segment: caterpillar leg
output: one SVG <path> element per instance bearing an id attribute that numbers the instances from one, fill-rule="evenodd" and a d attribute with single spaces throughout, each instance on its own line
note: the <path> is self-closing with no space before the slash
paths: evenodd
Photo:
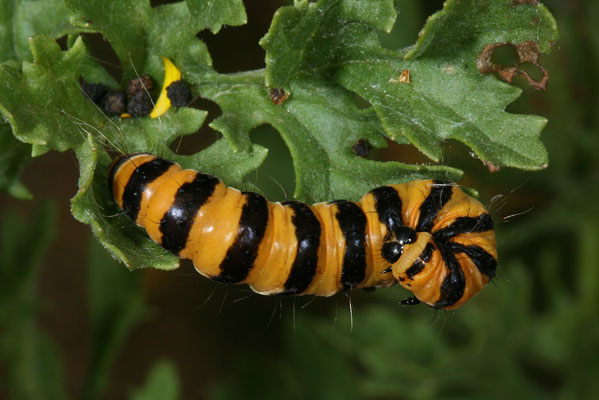
<path id="1" fill-rule="evenodd" d="M 421 303 L 415 296 L 413 296 L 400 301 L 401 306 L 402 305 L 409 305 L 407 306 L 417 305 Z"/>

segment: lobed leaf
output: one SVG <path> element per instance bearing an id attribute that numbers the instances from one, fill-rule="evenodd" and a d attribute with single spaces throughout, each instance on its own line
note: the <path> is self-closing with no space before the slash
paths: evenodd
<path id="1" fill-rule="evenodd" d="M 366 192 L 379 185 L 433 177 L 445 179 L 458 179 L 461 175 L 460 171 L 448 167 L 377 162 L 364 159 L 352 153 L 352 145 L 359 139 L 366 139 L 374 148 L 381 148 L 386 146 L 380 121 L 372 109 L 360 110 L 354 103 L 350 93 L 337 86 L 321 81 L 300 80 L 294 81 L 291 90 L 294 96 L 280 105 L 273 104 L 268 89 L 263 86 L 263 76 L 261 70 L 250 73 L 218 78 L 214 83 L 200 85 L 201 95 L 217 102 L 223 111 L 222 115 L 209 125 L 213 128 L 220 131 L 233 149 L 242 150 L 251 145 L 249 135 L 252 129 L 263 124 L 270 124 L 280 133 L 292 156 L 296 180 L 294 197 L 309 202 L 325 201 L 341 198 L 357 200 Z M 201 79 L 192 73 L 189 78 L 192 82 Z"/>
<path id="2" fill-rule="evenodd" d="M 36 35 L 44 35 L 54 38 L 58 38 L 78 30 L 70 24 L 68 17 L 68 11 L 62 0 L 46 0 L 42 1 L 20 0 L 0 0 L 0 63 L 9 60 L 32 61 L 32 55 L 29 48 L 29 39 Z"/>
<path id="3" fill-rule="evenodd" d="M 31 48 L 35 63 L 24 62 L 21 70 L 8 63 L 0 65 L 0 111 L 11 125 L 14 134 L 19 140 L 33 145 L 33 155 L 39 155 L 51 150 L 64 151 L 78 147 L 84 139 L 76 123 L 83 121 L 87 124 L 99 124 L 102 118 L 91 102 L 84 98 L 79 87 L 79 69 L 87 54 L 82 40 L 77 41 L 69 51 L 63 52 L 53 39 L 43 36 L 37 36 L 31 39 Z"/>
<path id="4" fill-rule="evenodd" d="M 213 34 L 218 33 L 223 25 L 243 25 L 247 23 L 247 17 L 242 0 L 221 0 L 217 1 L 211 0 L 186 0 L 190 13 L 196 24 L 196 28 L 202 29 L 202 27 L 209 28 Z"/>
<path id="5" fill-rule="evenodd" d="M 205 71 L 210 69 L 212 62 L 206 46 L 196 35 L 200 30 L 210 28 L 215 34 L 223 24 L 236 25 L 243 24 L 246 20 L 245 11 L 240 0 L 229 0 L 216 2 L 205 0 L 192 0 L 153 7 L 146 0 L 134 0 L 119 2 L 108 2 L 97 0 L 86 1 L 66 0 L 67 5 L 73 13 L 72 23 L 86 31 L 100 33 L 109 41 L 120 60 L 123 73 L 123 82 L 135 77 L 143 72 L 158 77 L 162 69 L 161 57 L 170 58 L 183 72 L 198 68 Z"/>
<path id="6" fill-rule="evenodd" d="M 557 38 L 557 29 L 552 15 L 540 3 L 518 4 L 510 0 L 484 1 L 447 1 L 442 11 L 430 17 L 413 48 L 398 52 L 386 50 L 379 43 L 375 30 L 387 25 L 374 24 L 370 19 L 348 14 L 347 9 L 361 2 L 355 0 L 321 0 L 315 4 L 300 0 L 292 7 L 284 7 L 277 12 L 270 30 L 261 43 L 267 52 L 266 82 L 269 86 L 290 88 L 295 79 L 329 79 L 361 96 L 372 104 L 388 137 L 395 142 L 404 136 L 429 158 L 437 162 L 442 156 L 440 144 L 447 139 L 456 139 L 469 146 L 482 161 L 496 165 L 532 169 L 544 168 L 547 163 L 547 154 L 538 137 L 547 120 L 541 117 L 506 113 L 504 108 L 519 96 L 521 91 L 479 71 L 476 65 L 485 46 L 497 43 L 519 44 L 528 41 L 536 43 L 541 53 L 547 53 Z M 389 0 L 378 0 L 368 4 L 374 9 L 389 7 L 393 2 Z M 409 79 L 399 80 L 401 72 L 408 70 Z"/>
<path id="7" fill-rule="evenodd" d="M 46 35 L 56 39 L 77 30 L 69 23 L 68 11 L 61 0 L 35 1 L 0 0 L 0 62 L 6 62 L 14 68 L 20 69 L 18 61 L 32 61 L 33 57 L 30 51 L 30 38 L 36 35 Z M 18 179 L 20 172 L 30 160 L 31 146 L 20 142 L 13 138 L 9 125 L 0 122 L 0 149 L 4 150 L 0 157 L 0 191 L 5 191 L 16 198 L 28 199 L 32 197 L 28 190 Z"/>
<path id="8" fill-rule="evenodd" d="M 295 100 L 289 103 L 287 109 L 299 122 L 303 124 L 327 154 L 329 181 L 329 191 L 339 198 L 349 198 L 357 200 L 365 193 L 378 186 L 422 179 L 434 178 L 446 180 L 458 180 L 462 175 L 461 171 L 450 167 L 440 166 L 407 164 L 393 161 L 385 162 L 375 161 L 357 156 L 352 150 L 352 146 L 360 139 L 365 140 L 375 148 L 383 148 L 387 146 L 382 133 L 383 129 L 373 109 L 360 110 L 356 107 L 350 93 L 338 87 L 323 83 L 317 86 L 314 82 L 299 79 L 291 85 Z M 400 138 L 399 143 L 405 143 Z"/>

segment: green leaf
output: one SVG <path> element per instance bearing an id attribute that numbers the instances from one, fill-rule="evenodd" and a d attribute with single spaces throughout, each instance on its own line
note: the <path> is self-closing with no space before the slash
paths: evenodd
<path id="1" fill-rule="evenodd" d="M 362 138 L 375 148 L 383 148 L 387 146 L 382 133 L 383 129 L 378 118 L 372 109 L 361 110 L 357 109 L 350 94 L 341 88 L 323 84 L 317 86 L 314 82 L 299 79 L 292 84 L 293 100 L 289 102 L 287 109 L 299 122 L 306 126 L 306 130 L 327 154 L 326 162 L 329 166 L 329 191 L 339 198 L 349 198 L 357 201 L 367 192 L 378 186 L 430 178 L 457 180 L 461 177 L 461 171 L 450 167 L 406 164 L 398 162 L 380 162 L 358 157 L 352 151 L 352 145 Z M 299 145 L 307 148 L 307 142 L 303 138 Z M 310 167 L 310 156 L 306 155 L 306 165 Z M 356 177 L 368 177 L 365 179 L 356 179 Z"/>
<path id="2" fill-rule="evenodd" d="M 30 160 L 31 146 L 16 140 L 12 134 L 10 126 L 6 123 L 0 122 L 0 148 L 2 151 L 0 154 L 0 191 L 4 191 L 17 198 L 24 199 L 31 199 L 32 195 L 24 185 L 20 182 L 19 177 L 21 172 L 24 167 Z"/>
<path id="3" fill-rule="evenodd" d="M 130 398 L 132 400 L 175 400 L 180 398 L 180 384 L 176 369 L 172 363 L 166 360 L 162 360 L 154 364 L 154 365 L 149 373 L 143 386 L 136 390 Z"/>
<path id="4" fill-rule="evenodd" d="M 214 34 L 218 33 L 223 25 L 243 25 L 247 23 L 247 18 L 242 0 L 222 0 L 218 1 L 208 0 L 186 0 L 191 15 L 196 22 L 196 27 L 208 27 Z"/>
<path id="5" fill-rule="evenodd" d="M 109 42 L 121 61 L 121 67 L 123 71 L 123 80 L 125 81 L 135 76 L 135 68 L 143 69 L 146 58 L 146 37 L 143 26 L 148 22 L 148 14 L 151 9 L 149 2 L 137 0 L 107 2 L 98 0 L 85 1 L 65 0 L 65 4 L 71 11 L 71 23 L 85 31 L 102 33 Z"/>
<path id="6" fill-rule="evenodd" d="M 176 49 L 184 49 L 189 53 L 191 43 L 199 43 L 196 39 L 188 40 L 195 32 L 168 35 L 173 25 L 199 27 L 206 24 L 198 21 L 190 25 L 184 4 L 162 6 L 149 10 L 142 7 L 139 12 L 152 18 L 153 23 L 145 24 L 146 43 L 153 58 L 148 61 L 146 71 L 159 70 L 157 55 L 165 55 L 173 58 L 192 83 L 196 83 L 202 95 L 216 101 L 223 109 L 223 116 L 210 125 L 222 132 L 235 151 L 251 151 L 249 131 L 264 122 L 275 126 L 281 133 L 293 156 L 296 175 L 295 197 L 310 201 L 325 200 L 332 197 L 347 196 L 358 199 L 366 190 L 379 182 L 387 183 L 434 176 L 456 179 L 460 176 L 458 171 L 434 167 L 430 168 L 423 166 L 398 168 L 392 169 L 390 164 L 382 168 L 383 172 L 364 183 L 345 190 L 346 185 L 353 185 L 353 175 L 330 181 L 330 173 L 316 174 L 312 171 L 314 165 L 320 165 L 323 171 L 327 171 L 329 166 L 346 164 L 349 157 L 341 158 L 327 153 L 312 136 L 332 136 L 332 132 L 325 132 L 319 129 L 314 132 L 309 131 L 314 125 L 309 118 L 299 114 L 305 121 L 291 116 L 283 109 L 273 105 L 263 83 L 264 76 L 259 73 L 250 73 L 237 76 L 215 76 L 207 73 L 201 63 L 187 55 L 188 61 L 181 55 L 171 53 Z M 380 27 L 391 28 L 394 14 L 388 16 L 389 6 L 374 10 L 368 9 L 367 19 L 374 22 L 380 17 L 385 18 Z M 192 15 L 201 12 L 206 15 L 208 3 L 200 2 L 188 5 Z M 93 4 L 87 4 L 84 15 L 94 21 L 101 21 L 93 13 L 100 13 Z M 115 34 L 111 26 L 95 23 L 94 27 L 108 38 Z M 350 5 L 345 11 L 350 15 L 360 15 L 365 7 Z M 338 153 L 346 155 L 353 143 L 344 143 L 345 148 L 338 149 Z M 350 107 L 345 115 L 335 116 L 340 120 L 358 109 L 349 103 Z M 381 147 L 383 139 L 379 132 L 379 138 L 371 140 Z M 127 61 L 124 55 L 114 47 L 123 62 Z M 128 54 L 129 62 L 137 64 L 134 56 Z M 376 164 L 371 163 L 371 168 L 363 170 L 370 173 Z M 123 35 L 122 40 L 131 40 L 129 35 Z M 249 110 L 244 116 L 239 110 Z M 227 176 L 217 175 L 226 181 Z M 372 112 L 368 118 L 375 119 Z M 122 19 L 131 17 L 123 14 Z M 354 156 L 358 163 L 363 161 Z M 376 119 L 370 125 L 377 125 Z M 70 7 L 80 7 L 72 3 Z M 341 92 L 345 97 L 349 94 Z"/>
<path id="7" fill-rule="evenodd" d="M 223 115 L 211 123 L 211 127 L 221 132 L 233 149 L 240 151 L 251 145 L 249 134 L 255 128 L 263 124 L 270 124 L 279 132 L 288 147 L 293 159 L 296 182 L 294 197 L 309 202 L 326 201 L 345 197 L 357 200 L 367 191 L 378 185 L 434 177 L 448 179 L 459 179 L 460 171 L 446 167 L 377 162 L 361 158 L 352 153 L 352 145 L 360 138 L 366 139 L 374 148 L 381 148 L 386 146 L 379 120 L 371 109 L 361 110 L 354 104 L 350 93 L 338 87 L 326 83 L 299 79 L 294 82 L 291 90 L 294 96 L 281 105 L 273 104 L 268 89 L 264 88 L 262 70 L 249 73 L 216 77 L 211 84 L 201 84 L 202 95 L 216 102 L 223 109 Z M 356 172 L 363 172 L 368 179 L 356 180 Z M 191 74 L 190 81 L 201 80 L 195 74 Z"/>
<path id="8" fill-rule="evenodd" d="M 355 0 L 323 0 L 313 3 L 306 0 L 295 1 L 294 6 L 283 7 L 276 11 L 269 31 L 259 43 L 266 51 L 266 84 L 270 87 L 289 87 L 289 82 L 299 74 L 314 68 L 327 68 L 328 64 L 342 60 L 342 55 L 350 39 L 358 39 L 356 46 L 363 41 L 363 37 L 350 38 L 339 34 L 345 22 L 350 26 L 360 23 L 389 32 L 392 28 L 397 14 L 392 0 L 374 0 L 366 3 Z"/>
<path id="9" fill-rule="evenodd" d="M 241 0 L 221 0 L 217 2 L 206 0 L 192 0 L 153 7 L 146 0 L 136 0 L 111 2 L 108 9 L 105 1 L 99 0 L 84 1 L 66 0 L 67 5 L 73 13 L 72 23 L 86 31 L 101 33 L 110 43 L 121 61 L 124 82 L 134 77 L 143 71 L 157 77 L 162 70 L 161 56 L 171 59 L 183 72 L 198 68 L 205 70 L 210 69 L 212 62 L 206 46 L 196 35 L 199 31 L 208 28 L 214 33 L 218 32 L 223 25 L 241 25 L 246 23 L 247 17 Z"/>
<path id="10" fill-rule="evenodd" d="M 216 32 L 222 24 L 238 25 L 245 22 L 245 13 L 240 0 L 231 0 L 215 2 L 196 0 L 151 7 L 148 1 L 134 0 L 119 2 L 111 2 L 107 11 L 106 1 L 96 0 L 86 1 L 66 0 L 67 5 L 73 13 L 72 23 L 86 31 L 100 33 L 109 41 L 121 62 L 124 82 L 143 72 L 156 77 L 161 76 L 162 66 L 161 56 L 169 58 L 184 72 L 193 68 L 210 69 L 212 62 L 205 44 L 195 36 L 202 29 L 209 28 Z"/>
<path id="11" fill-rule="evenodd" d="M 29 47 L 29 39 L 36 35 L 45 35 L 56 39 L 77 30 L 69 22 L 68 11 L 62 0 L 46 0 L 42 1 L 28 0 L 0 0 L 0 62 L 11 60 L 31 61 L 32 57 Z"/>
<path id="12" fill-rule="evenodd" d="M 92 56 L 93 52 L 88 37 L 77 34 L 72 34 L 67 37 L 67 46 L 70 50 L 80 39 L 85 46 L 87 54 L 80 66 L 80 76 L 85 82 L 92 83 L 101 83 L 114 90 L 119 90 L 119 84 L 96 58 Z"/>
<path id="13" fill-rule="evenodd" d="M 30 38 L 36 35 L 46 35 L 53 38 L 59 38 L 76 30 L 69 22 L 68 11 L 61 0 L 38 1 L 26 0 L 0 0 L 0 63 L 12 60 L 26 61 L 31 62 L 33 58 L 30 48 Z M 0 191 L 6 191 L 14 197 L 29 200 L 32 196 L 27 189 L 17 178 L 23 168 L 30 160 L 31 147 L 14 139 L 7 124 L 0 123 L 0 148 L 3 152 L 0 156 Z M 8 63 L 13 68 L 20 69 L 19 64 L 15 63 Z"/>
<path id="14" fill-rule="evenodd" d="M 482 1 L 447 1 L 443 10 L 431 17 L 423 29 L 416 46 L 399 53 L 383 49 L 379 43 L 375 29 L 388 29 L 388 24 L 373 22 L 370 18 L 353 15 L 347 11 L 361 2 L 354 0 L 322 0 L 316 3 L 300 1 L 292 7 L 284 7 L 277 12 L 268 34 L 260 41 L 266 52 L 267 70 L 266 81 L 269 86 L 290 88 L 295 79 L 330 79 L 359 95 L 372 104 L 388 137 L 395 141 L 406 138 L 432 160 L 438 161 L 442 155 L 440 144 L 447 139 L 456 139 L 468 145 L 480 159 L 498 166 L 509 166 L 527 169 L 545 168 L 548 155 L 537 137 L 547 121 L 542 117 L 505 113 L 505 107 L 519 96 L 521 90 L 499 81 L 491 75 L 482 75 L 476 64 L 485 46 L 502 42 L 520 44 L 525 41 L 535 41 L 541 53 L 546 53 L 557 39 L 555 20 L 541 4 L 517 4 L 510 0 Z M 380 0 L 368 3 L 373 10 L 388 9 L 392 4 L 392 0 Z M 404 70 L 409 70 L 409 82 L 400 82 L 399 75 Z"/>
<path id="15" fill-rule="evenodd" d="M 485 1 L 473 1 L 466 5 L 462 5 L 459 1 L 452 0 L 445 5 L 443 9 L 429 18 L 425 26 L 420 33 L 416 44 L 406 55 L 407 59 L 417 58 L 426 54 L 446 56 L 458 50 L 461 56 L 467 56 L 473 48 L 479 51 L 489 44 L 498 42 L 515 43 L 521 43 L 528 40 L 536 41 L 542 53 L 548 53 L 557 39 L 557 23 L 544 5 L 537 1 L 531 2 L 526 1 L 512 2 L 503 0 Z M 461 29 L 451 29 L 457 27 Z"/>
<path id="16" fill-rule="evenodd" d="M 148 23 L 145 27 L 147 35 L 147 47 L 148 61 L 145 67 L 145 71 L 161 77 L 163 68 L 162 56 L 169 58 L 182 72 L 182 78 L 186 80 L 186 73 L 193 69 L 200 70 L 205 73 L 212 70 L 212 60 L 204 43 L 196 36 L 199 31 L 209 27 L 203 25 L 206 21 L 195 19 L 185 2 L 178 3 L 168 4 L 153 8 L 149 14 Z"/>
<path id="17" fill-rule="evenodd" d="M 34 56 L 35 63 L 24 62 L 21 71 L 12 64 L 0 64 L 0 111 L 11 125 L 15 136 L 20 140 L 33 145 L 33 155 L 40 155 L 51 149 L 61 151 L 76 148 L 83 142 L 84 138 L 77 123 L 84 120 L 87 124 L 98 124 L 102 119 L 95 106 L 82 95 L 79 85 L 79 70 L 86 55 L 85 47 L 82 41 L 77 41 L 71 50 L 63 53 L 56 42 L 48 37 L 38 36 L 31 39 L 31 50 Z"/>
<path id="18" fill-rule="evenodd" d="M 223 133 L 230 146 L 236 151 L 243 151 L 251 146 L 249 135 L 251 130 L 260 125 L 268 123 L 277 129 L 285 141 L 293 158 L 296 182 L 295 197 L 310 201 L 325 198 L 328 194 L 328 175 L 318 176 L 310 167 L 314 165 L 328 166 L 326 154 L 318 145 L 309 132 L 292 116 L 273 104 L 268 93 L 262 82 L 263 76 L 257 71 L 251 77 L 231 77 L 224 83 L 207 85 L 202 90 L 202 95 L 218 103 L 223 111 L 223 115 L 211 123 L 211 127 Z M 253 79 L 247 84 L 248 78 Z"/>

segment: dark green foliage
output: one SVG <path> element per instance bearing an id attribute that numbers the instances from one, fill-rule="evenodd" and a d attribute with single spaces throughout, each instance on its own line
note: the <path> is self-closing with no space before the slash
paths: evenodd
<path id="1" fill-rule="evenodd" d="M 96 243 L 90 246 L 86 290 L 90 348 L 75 386 L 66 385 L 75 377 L 60 341 L 39 320 L 49 313 L 70 313 L 40 299 L 39 266 L 57 224 L 48 205 L 26 223 L 7 212 L 0 217 L 0 395 L 16 399 L 106 398 L 118 395 L 138 400 L 190 398 L 489 399 L 598 398 L 599 365 L 594 354 L 598 347 L 599 259 L 596 243 L 599 232 L 596 200 L 599 196 L 597 70 L 599 47 L 595 3 L 575 13 L 554 2 L 562 36 L 557 53 L 539 60 L 552 76 L 546 93 L 534 92 L 521 77 L 508 84 L 495 74 L 481 74 L 477 62 L 487 44 L 535 42 L 545 55 L 557 39 L 556 21 L 541 3 L 509 0 L 450 0 L 424 23 L 434 8 L 429 2 L 341 0 L 299 1 L 278 11 L 260 44 L 266 52 L 266 69 L 224 75 L 214 69 L 207 45 L 196 36 L 226 31 L 249 20 L 241 0 L 190 0 L 151 7 L 150 1 L 0 1 L 0 114 L 0 189 L 22 199 L 30 195 L 17 177 L 32 158 L 53 150 L 73 150 L 81 171 L 71 210 L 76 219 L 88 225 L 104 247 L 130 268 L 176 269 L 180 261 L 154 244 L 114 207 L 104 180 L 111 153 L 149 151 L 217 176 L 236 188 L 267 191 L 266 185 L 254 186 L 255 173 L 267 156 L 268 135 L 279 134 L 290 155 L 295 177 L 294 197 L 308 202 L 358 197 L 378 185 L 422 178 L 471 179 L 485 200 L 500 192 L 506 197 L 490 206 L 498 227 L 500 267 L 494 283 L 459 311 L 435 314 L 425 306 L 401 307 L 397 303 L 408 295 L 397 288 L 379 290 L 369 297 L 353 294 L 353 322 L 344 296 L 319 301 L 328 308 L 300 307 L 309 300 L 301 298 L 265 328 L 270 311 L 246 306 L 244 315 L 230 315 L 233 295 L 215 306 L 214 316 L 175 288 L 165 289 L 165 314 L 150 313 L 139 272 L 130 272 L 117 263 Z M 177 64 L 194 97 L 216 102 L 222 113 L 209 124 L 223 138 L 202 151 L 188 156 L 175 154 L 168 145 L 197 131 L 210 118 L 206 111 L 190 108 L 172 109 L 158 120 L 108 118 L 80 92 L 80 79 L 123 91 L 129 79 L 146 73 L 154 79 L 156 94 L 164 74 L 161 55 Z M 435 163 L 388 162 L 356 156 L 351 147 L 363 138 L 377 154 L 391 142 L 412 146 Z M 117 81 L 97 60 L 89 33 L 100 33 L 114 49 L 123 74 Z M 272 170 L 259 170 L 261 179 L 281 172 L 281 151 L 266 160 Z M 283 88 L 290 98 L 275 106 L 268 89 Z M 162 360 L 177 345 L 184 349 L 173 364 Z M 188 323 L 196 329 L 184 343 L 176 343 Z M 477 159 L 502 169 L 491 176 Z M 143 361 L 127 350 L 143 344 Z M 551 153 L 550 168 L 533 174 L 514 171 L 545 168 Z M 199 290 L 201 299 L 211 296 L 208 283 Z M 398 80 L 404 70 L 409 70 L 410 83 Z M 541 145 L 539 136 L 547 121 L 540 114 L 550 119 Z M 195 282 L 200 277 L 174 275 Z M 133 364 L 135 380 L 125 370 Z M 269 307 L 280 299 L 264 299 Z M 172 316 L 185 315 L 185 323 Z"/>
<path id="2" fill-rule="evenodd" d="M 0 225 L 0 333 L 0 360 L 6 371 L 0 384 L 12 399 L 66 399 L 62 384 L 62 368 L 55 345 L 44 332 L 37 327 L 36 318 L 40 305 L 37 296 L 41 260 L 53 236 L 55 220 L 54 209 L 51 204 L 46 203 L 31 219 L 31 225 L 27 225 L 22 219 L 13 214 L 5 214 Z"/>
<path id="3" fill-rule="evenodd" d="M 3 151 L 0 155 L 0 191 L 8 193 L 14 197 L 24 199 L 31 198 L 31 195 L 25 186 L 18 179 L 22 169 L 30 161 L 31 146 L 17 140 L 12 134 L 10 126 L 6 123 L 0 123 L 0 147 Z"/>
<path id="4" fill-rule="evenodd" d="M 527 169 L 542 169 L 547 162 L 547 155 L 538 137 L 546 121 L 542 118 L 505 113 L 504 108 L 520 94 L 520 90 L 499 82 L 491 76 L 483 76 L 475 66 L 484 46 L 498 42 L 517 43 L 534 40 L 545 54 L 557 39 L 557 29 L 552 15 L 541 5 L 522 5 L 516 8 L 513 1 L 447 1 L 442 10 L 430 18 L 420 33 L 417 45 L 397 53 L 382 48 L 378 43 L 376 29 L 391 31 L 396 15 L 393 0 L 379 0 L 366 3 L 358 1 L 322 0 L 311 4 L 305 1 L 278 11 L 269 32 L 261 42 L 267 51 L 266 81 L 269 86 L 294 88 L 294 81 L 301 77 L 310 80 L 331 80 L 361 96 L 371 103 L 389 138 L 394 140 L 403 136 L 434 161 L 441 159 L 440 142 L 452 138 L 465 142 L 482 160 L 500 166 L 512 166 Z M 411 82 L 403 84 L 397 81 L 400 71 L 410 70 Z"/>
<path id="5" fill-rule="evenodd" d="M 35 400 L 72 398 L 65 393 L 62 362 L 57 346 L 39 326 L 37 320 L 38 314 L 48 311 L 46 307 L 42 308 L 38 296 L 40 263 L 54 234 L 56 221 L 54 207 L 46 203 L 31 219 L 31 225 L 12 214 L 5 215 L 0 228 L 0 331 L 0 362 L 5 372 L 0 385 L 12 399 Z M 109 387 L 108 376 L 117 355 L 122 348 L 127 337 L 148 313 L 139 285 L 139 276 L 123 269 L 115 261 L 110 259 L 98 244 L 93 242 L 89 252 L 88 300 L 93 349 L 85 381 L 78 399 L 96 399 Z M 179 399 L 178 379 L 173 367 L 166 361 L 156 365 L 150 374 L 143 389 L 135 393 L 134 399 L 149 399 L 154 398 Z M 147 392 L 163 393 L 163 397 L 153 397 Z"/>
<path id="6" fill-rule="evenodd" d="M 0 5 L 0 41 L 0 62 L 9 60 L 32 61 L 33 57 L 30 48 L 30 37 L 37 35 L 47 35 L 55 39 L 79 30 L 70 24 L 67 9 L 63 1 L 59 0 L 33 1 L 11 0 L 1 0 Z"/>
<path id="7" fill-rule="evenodd" d="M 162 360 L 156 363 L 148 374 L 148 376 L 143 386 L 133 392 L 132 396 L 129 398 L 132 400 L 176 400 L 180 398 L 180 385 L 176 370 L 174 366 L 170 362 Z"/>
<path id="8" fill-rule="evenodd" d="M 81 394 L 82 399 L 96 399 L 105 389 L 109 387 L 108 374 L 118 353 L 122 348 L 127 337 L 148 313 L 139 285 L 139 276 L 120 268 L 113 260 L 109 260 L 102 248 L 95 243 L 91 243 L 89 253 L 89 273 L 88 278 L 89 310 L 92 339 L 94 345 L 84 387 Z"/>

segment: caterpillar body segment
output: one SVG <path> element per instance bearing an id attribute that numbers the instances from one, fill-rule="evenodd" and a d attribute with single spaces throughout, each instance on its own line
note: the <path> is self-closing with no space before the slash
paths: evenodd
<path id="1" fill-rule="evenodd" d="M 221 283 L 247 283 L 257 293 L 329 296 L 342 290 L 390 286 L 398 282 L 413 293 L 417 299 L 435 308 L 452 309 L 457 308 L 481 290 L 494 275 L 497 263 L 493 222 L 483 206 L 456 186 L 436 181 L 417 181 L 377 188 L 363 196 L 359 202 L 339 201 L 310 205 L 295 201 L 269 202 L 262 195 L 226 187 L 218 178 L 192 170 L 184 170 L 177 164 L 150 154 L 143 153 L 118 157 L 110 168 L 108 182 L 117 205 L 157 243 L 181 258 L 192 259 L 197 272 Z"/>

